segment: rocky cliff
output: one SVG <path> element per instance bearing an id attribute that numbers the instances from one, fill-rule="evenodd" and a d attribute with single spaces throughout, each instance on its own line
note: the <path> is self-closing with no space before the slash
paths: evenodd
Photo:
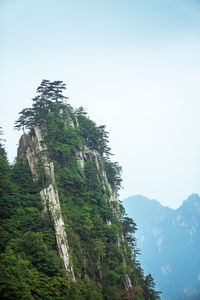
<path id="1" fill-rule="evenodd" d="M 24 131 L 19 143 L 17 164 L 12 170 L 12 177 L 16 185 L 15 191 L 20 191 L 15 201 L 16 210 L 10 210 L 8 201 L 9 221 L 5 220 L 5 230 L 9 229 L 9 233 L 3 231 L 3 238 L 7 239 L 3 246 L 6 255 L 1 267 L 7 270 L 2 281 L 13 272 L 5 266 L 12 257 L 13 250 L 18 260 L 13 264 L 16 275 L 22 264 L 28 275 L 20 277 L 19 286 L 13 291 L 13 281 L 8 279 L 9 284 L 7 289 L 3 284 L 4 295 L 9 294 L 9 299 L 13 299 L 11 295 L 19 294 L 21 298 L 26 297 L 30 299 L 82 299 L 106 300 L 129 299 L 159 299 L 159 293 L 154 291 L 154 285 L 151 276 L 144 277 L 142 269 L 136 258 L 137 250 L 134 235 L 136 226 L 132 219 L 128 218 L 118 198 L 118 191 L 121 185 L 120 166 L 115 162 L 111 161 L 110 149 L 108 145 L 108 134 L 105 130 L 105 126 L 98 126 L 87 115 L 82 107 L 75 109 L 65 102 L 65 97 L 61 94 L 65 86 L 61 81 L 51 82 L 44 80 L 38 89 L 31 108 L 27 108 L 21 111 L 15 127 Z M 21 290 L 21 286 L 26 286 L 27 290 Z M 16 223 L 16 229 L 11 226 Z"/>
<path id="2" fill-rule="evenodd" d="M 44 206 L 44 212 L 49 214 L 53 223 L 57 244 L 58 252 L 62 260 L 63 266 L 69 276 L 70 279 L 74 281 L 75 279 L 73 267 L 70 263 L 69 252 L 69 248 L 67 236 L 65 229 L 61 211 L 59 198 L 55 180 L 54 168 L 54 164 L 50 159 L 48 155 L 48 151 L 46 146 L 43 142 L 42 132 L 40 126 L 35 126 L 33 129 L 33 133 L 28 135 L 24 134 L 21 138 L 19 142 L 18 157 L 26 158 L 27 160 L 35 181 L 39 178 L 37 172 L 39 165 L 43 164 L 42 165 L 43 184 L 46 186 L 40 192 L 42 202 Z"/>
<path id="3" fill-rule="evenodd" d="M 40 192 L 42 202 L 44 206 L 44 212 L 50 215 L 54 227 L 58 252 L 62 260 L 63 266 L 71 281 L 76 281 L 73 269 L 73 265 L 72 260 L 70 263 L 69 250 L 69 244 L 62 215 L 58 193 L 56 185 L 54 170 L 54 165 L 49 156 L 47 147 L 44 142 L 43 131 L 42 126 L 36 125 L 30 134 L 23 134 L 19 142 L 18 153 L 18 157 L 26 158 L 32 173 L 34 180 L 38 181 L 38 176 L 37 172 L 40 165 L 40 173 L 42 173 L 42 180 L 44 187 Z M 81 173 L 84 178 L 85 176 L 83 171 L 86 161 L 93 160 L 98 171 L 98 180 L 105 192 L 108 191 L 107 202 L 118 219 L 119 219 L 119 201 L 116 189 L 111 188 L 107 178 L 106 172 L 103 166 L 103 162 L 99 153 L 95 150 L 91 150 L 87 147 L 84 147 L 84 150 L 79 150 L 74 154 L 78 159 L 82 170 Z M 132 284 L 128 274 L 125 273 L 125 287 L 127 291 L 132 289 Z M 76 125 L 77 129 L 79 126 L 77 119 L 75 125 L 73 122 L 68 115 L 68 120 L 65 120 L 64 124 L 70 124 L 73 129 Z M 124 240 L 123 232 L 118 237 L 118 246 L 123 248 Z M 125 267 L 126 265 L 126 261 L 122 252 L 122 259 Z M 107 219 L 106 221 L 109 226 L 111 224 L 111 220 Z"/>

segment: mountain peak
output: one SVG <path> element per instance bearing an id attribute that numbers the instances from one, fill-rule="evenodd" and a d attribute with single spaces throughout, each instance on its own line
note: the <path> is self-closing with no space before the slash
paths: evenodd
<path id="1" fill-rule="evenodd" d="M 198 202 L 199 204 L 200 202 L 200 198 L 199 194 L 195 193 L 191 194 L 186 200 L 184 200 L 183 204 L 187 202 L 191 204 L 194 204 Z"/>

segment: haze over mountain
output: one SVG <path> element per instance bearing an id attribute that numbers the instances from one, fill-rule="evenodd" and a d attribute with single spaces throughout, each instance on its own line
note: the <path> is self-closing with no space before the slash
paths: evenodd
<path id="1" fill-rule="evenodd" d="M 138 246 L 141 250 L 140 261 L 146 273 L 150 270 L 155 280 L 158 289 L 162 291 L 162 299 L 169 300 L 200 299 L 200 260 L 199 256 L 200 250 L 200 198 L 198 194 L 192 194 L 179 208 L 175 210 L 161 205 L 158 201 L 149 199 L 141 195 L 137 195 L 124 199 L 123 204 L 129 217 L 133 218 L 137 225 L 138 229 L 136 236 L 138 240 Z"/>

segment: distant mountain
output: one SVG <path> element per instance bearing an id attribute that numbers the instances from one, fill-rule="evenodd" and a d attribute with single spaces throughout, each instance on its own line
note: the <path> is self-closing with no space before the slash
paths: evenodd
<path id="1" fill-rule="evenodd" d="M 133 218 L 138 228 L 136 235 L 138 242 L 138 246 L 141 250 L 140 261 L 144 269 L 145 273 L 151 273 L 153 276 L 157 285 L 157 289 L 161 290 L 162 294 L 161 298 L 165 300 L 184 300 L 189 299 L 196 300 L 200 300 L 200 198 L 198 194 L 192 194 L 178 209 L 174 210 L 170 208 L 162 206 L 158 201 L 149 199 L 140 195 L 130 197 L 124 200 L 123 204 L 129 217 Z"/>

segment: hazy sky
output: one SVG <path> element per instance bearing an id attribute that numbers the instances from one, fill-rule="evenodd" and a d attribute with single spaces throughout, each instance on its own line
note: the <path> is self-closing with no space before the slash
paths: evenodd
<path id="1" fill-rule="evenodd" d="M 20 134 L 13 130 L 14 122 L 23 108 L 31 106 L 31 100 L 35 95 L 35 91 L 42 79 L 63 80 L 67 85 L 67 93 L 71 105 L 75 107 L 83 106 L 95 122 L 99 125 L 105 124 L 110 135 L 110 145 L 114 154 L 113 160 L 119 161 L 123 168 L 123 183 L 124 189 L 121 194 L 121 198 L 140 193 L 151 198 L 155 198 L 163 204 L 172 207 L 176 207 L 193 192 L 200 193 L 200 140 L 199 135 L 200 121 L 199 117 L 200 109 L 200 0 L 195 0 L 83 0 L 0 0 L 0 63 L 1 67 L 0 78 L 1 91 L 0 110 L 0 124 L 3 128 L 6 141 L 6 148 L 11 162 L 16 155 L 16 146 Z"/>

